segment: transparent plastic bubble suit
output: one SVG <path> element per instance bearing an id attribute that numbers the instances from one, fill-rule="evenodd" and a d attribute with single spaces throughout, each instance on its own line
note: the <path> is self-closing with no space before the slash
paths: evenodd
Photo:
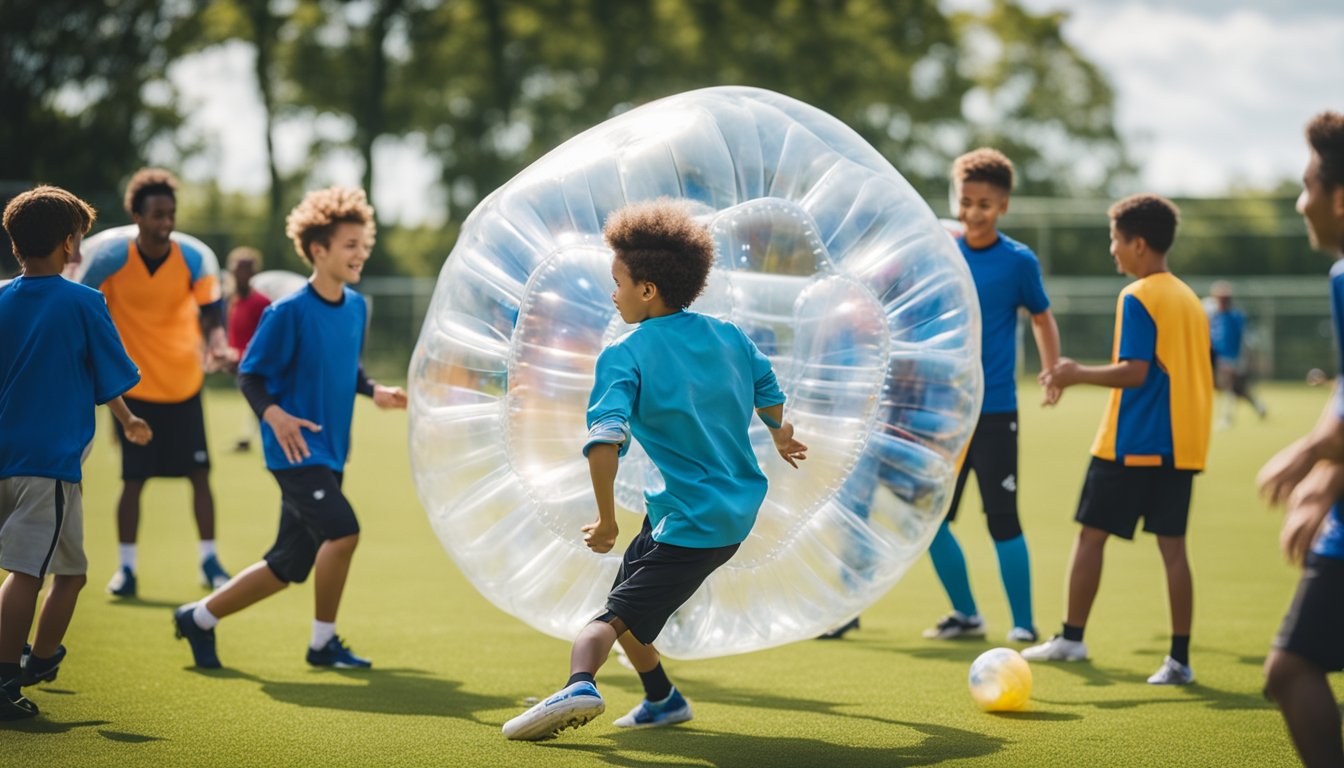
<path id="1" fill-rule="evenodd" d="M 138 227 L 133 224 L 106 229 L 91 237 L 84 239 L 81 248 L 82 261 L 76 265 L 68 265 L 66 273 L 69 278 L 78 281 L 95 265 L 109 258 L 118 258 L 126 252 L 119 245 L 138 236 Z M 218 277 L 220 272 L 218 260 L 213 250 L 199 239 L 184 233 L 174 231 L 169 235 L 172 241 L 195 248 L 202 255 L 202 266 L 204 273 Z"/>
<path id="2" fill-rule="evenodd" d="M 307 278 L 301 274 L 284 270 L 266 270 L 258 273 L 251 278 L 249 284 L 252 289 L 273 302 L 303 289 L 307 283 Z"/>
<path id="3" fill-rule="evenodd" d="M 780 460 L 762 423 L 750 435 L 770 487 L 754 529 L 739 551 L 673 616 L 656 641 L 660 651 L 674 658 L 703 658 L 750 651 L 812 637 L 855 615 L 887 591 L 923 552 L 945 513 L 957 459 L 973 428 L 981 399 L 978 304 L 964 259 L 924 201 L 889 163 L 845 125 L 815 108 L 767 90 L 724 86 L 668 97 L 611 119 L 555 149 L 484 200 L 468 219 L 441 274 L 410 367 L 412 469 L 421 501 L 442 544 L 476 588 L 495 605 L 542 631 L 567 640 L 602 610 L 622 553 L 594 554 L 585 547 L 579 527 L 597 518 L 583 446 L 586 408 L 597 354 L 626 329 L 612 305 L 611 253 L 600 236 L 607 214 L 630 203 L 665 197 L 687 200 L 716 239 L 717 259 L 706 292 L 690 309 L 737 322 L 770 358 L 788 400 L 786 414 L 811 452 L 797 471 Z M 663 482 L 636 442 L 621 463 L 616 486 L 623 542 L 641 526 L 644 491 Z"/>

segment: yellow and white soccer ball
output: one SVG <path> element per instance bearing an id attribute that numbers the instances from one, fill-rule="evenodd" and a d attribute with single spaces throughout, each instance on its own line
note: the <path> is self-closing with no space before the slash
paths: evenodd
<path id="1" fill-rule="evenodd" d="M 980 655 L 971 665 L 968 678 L 970 693 L 978 705 L 985 711 L 1020 711 L 1026 708 L 1032 690 L 1032 674 L 1027 661 L 1015 650 L 1008 648 L 994 648 Z"/>

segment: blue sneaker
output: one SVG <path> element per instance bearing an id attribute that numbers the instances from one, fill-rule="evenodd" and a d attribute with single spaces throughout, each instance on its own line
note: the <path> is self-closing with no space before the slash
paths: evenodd
<path id="1" fill-rule="evenodd" d="M 690 721 L 693 716 L 689 703 L 674 686 L 668 697 L 658 703 L 651 702 L 646 699 L 624 716 L 615 721 L 614 725 L 624 728 L 643 728 L 663 726 Z"/>
<path id="2" fill-rule="evenodd" d="M 212 590 L 218 589 L 226 584 L 231 579 L 230 574 L 224 570 L 216 555 L 211 555 L 201 560 L 201 574 L 202 586 Z"/>
<path id="3" fill-rule="evenodd" d="M 567 727 L 577 728 L 587 723 L 605 711 L 605 703 L 595 686 L 588 681 L 573 683 L 503 725 L 502 732 L 508 739 L 517 740 L 539 741 L 551 738 Z"/>
<path id="4" fill-rule="evenodd" d="M 216 654 L 216 641 L 214 629 L 204 630 L 196 624 L 192 614 L 196 604 L 192 603 L 178 607 L 174 613 L 174 623 L 177 639 L 185 638 L 189 643 L 193 656 L 195 667 L 203 669 L 217 669 L 222 666 Z"/>
<path id="5" fill-rule="evenodd" d="M 357 656 L 348 648 L 338 636 L 333 636 L 322 649 L 308 649 L 306 660 L 308 664 L 321 667 L 331 667 L 343 669 L 353 669 L 368 668 L 372 666 L 372 661 Z"/>
<path id="6" fill-rule="evenodd" d="M 18 680 L 21 687 L 31 686 L 43 682 L 51 682 L 56 679 L 60 665 L 67 653 L 63 643 L 51 658 L 43 659 L 33 656 L 30 650 L 31 646 L 24 646 L 28 651 Z"/>
<path id="7" fill-rule="evenodd" d="M 137 593 L 137 583 L 134 571 L 128 566 L 122 566 L 111 578 L 106 588 L 109 593 L 118 597 L 135 597 Z"/>

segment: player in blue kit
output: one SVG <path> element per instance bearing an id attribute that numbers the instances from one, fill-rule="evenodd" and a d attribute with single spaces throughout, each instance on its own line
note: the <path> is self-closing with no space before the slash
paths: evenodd
<path id="1" fill-rule="evenodd" d="M 373 212 L 362 190 L 335 187 L 309 193 L 287 218 L 287 232 L 300 256 L 314 267 L 307 287 L 267 307 L 239 366 L 239 386 L 261 422 L 265 460 L 281 489 L 281 518 L 276 540 L 266 555 L 207 598 L 178 608 L 173 616 L 178 636 L 188 639 L 197 668 L 219 668 L 214 629 L 218 621 L 315 574 L 315 615 L 306 662 L 318 667 L 365 668 L 372 664 L 349 650 L 335 632 L 336 616 L 360 529 L 354 511 L 341 490 L 356 392 L 371 397 L 380 408 L 406 408 L 406 395 L 401 388 L 380 386 L 367 377 L 360 362 L 367 316 L 365 300 L 348 286 L 358 282 L 375 237 Z"/>
<path id="2" fill-rule="evenodd" d="M 1215 364 L 1215 386 L 1223 394 L 1218 424 L 1221 429 L 1232 425 L 1237 398 L 1245 399 L 1262 419 L 1267 411 L 1262 401 L 1255 397 L 1249 387 L 1250 373 L 1246 351 L 1246 334 L 1247 318 L 1244 312 L 1233 305 L 1233 292 L 1230 282 L 1219 280 L 1211 285 L 1209 298 L 1212 302 L 1212 310 L 1209 315 L 1210 332 Z"/>

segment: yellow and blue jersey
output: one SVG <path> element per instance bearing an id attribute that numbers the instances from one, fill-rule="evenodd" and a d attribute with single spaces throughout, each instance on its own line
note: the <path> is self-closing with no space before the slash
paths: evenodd
<path id="1" fill-rule="evenodd" d="M 1166 467 L 1187 470 L 1203 470 L 1210 436 L 1213 384 L 1208 321 L 1197 296 L 1183 281 L 1169 273 L 1154 273 L 1127 286 L 1118 297 L 1112 362 L 1142 359 L 1150 364 L 1145 380 L 1139 388 L 1113 389 L 1091 452 L 1093 456 L 1127 466 Z"/>

